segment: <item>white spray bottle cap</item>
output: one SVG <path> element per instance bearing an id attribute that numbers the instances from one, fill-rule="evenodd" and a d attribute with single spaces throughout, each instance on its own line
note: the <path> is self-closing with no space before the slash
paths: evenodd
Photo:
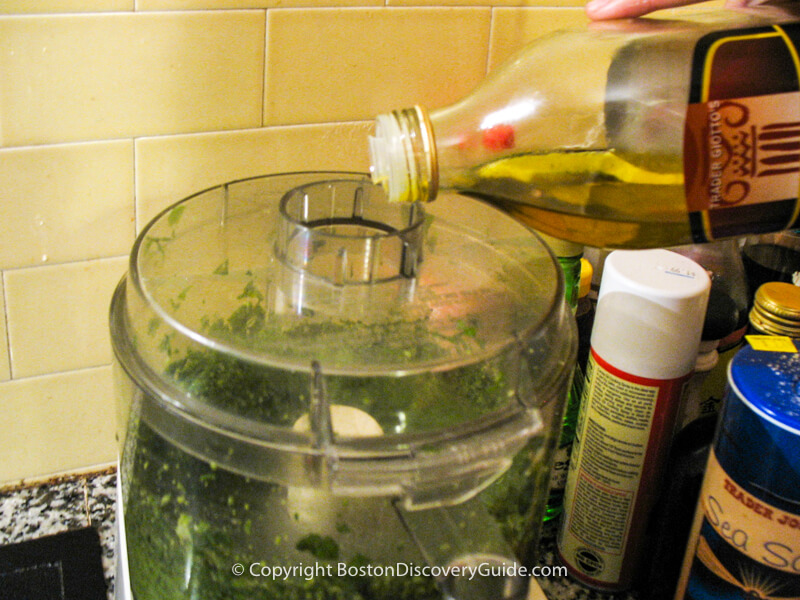
<path id="1" fill-rule="evenodd" d="M 591 343 L 593 350 L 608 363 L 630 374 L 653 379 L 674 379 L 693 372 L 699 348 L 710 288 L 710 279 L 705 269 L 691 259 L 667 250 L 642 250 L 614 251 L 606 259 L 599 292 Z"/>

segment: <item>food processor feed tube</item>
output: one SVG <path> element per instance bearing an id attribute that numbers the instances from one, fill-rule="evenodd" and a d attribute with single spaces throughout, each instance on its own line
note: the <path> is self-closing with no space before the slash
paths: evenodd
<path id="1" fill-rule="evenodd" d="M 552 236 L 596 247 L 663 247 L 784 229 L 797 222 L 800 175 L 791 141 L 797 139 L 796 124 L 800 119 L 796 50 L 798 35 L 797 17 L 764 7 L 739 11 L 723 11 L 673 20 L 641 19 L 557 33 L 538 39 L 493 73 L 467 97 L 450 106 L 429 112 L 420 106 L 377 116 L 375 135 L 370 140 L 373 180 L 386 188 L 391 201 L 432 201 L 440 189 L 452 189 L 482 198 L 521 221 Z"/>
<path id="2" fill-rule="evenodd" d="M 513 566 L 533 566 L 552 456 L 576 348 L 575 328 L 563 301 L 563 275 L 542 242 L 517 222 L 480 203 L 444 195 L 432 208 L 387 203 L 381 190 L 360 174 L 304 173 L 263 177 L 227 184 L 187 198 L 159 215 L 139 236 L 132 252 L 131 271 L 120 284 L 112 301 L 111 326 L 121 421 L 121 492 L 130 588 L 136 600 L 278 597 L 315 598 L 501 599 L 523 597 L 528 583 Z M 487 578 L 471 570 L 483 565 L 499 566 Z"/>

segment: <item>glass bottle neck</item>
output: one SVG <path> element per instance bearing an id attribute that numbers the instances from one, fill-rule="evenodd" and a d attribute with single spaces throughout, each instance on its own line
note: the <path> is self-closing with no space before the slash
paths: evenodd
<path id="1" fill-rule="evenodd" d="M 439 180 L 435 141 L 431 124 L 427 113 L 421 106 L 412 107 L 377 116 L 375 134 L 369 140 L 372 180 L 383 187 L 391 202 L 429 202 L 435 198 L 438 190 Z"/>

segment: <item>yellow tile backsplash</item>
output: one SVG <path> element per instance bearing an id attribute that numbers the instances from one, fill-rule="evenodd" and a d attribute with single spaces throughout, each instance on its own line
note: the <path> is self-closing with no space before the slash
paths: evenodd
<path id="1" fill-rule="evenodd" d="M 225 181 L 262 174 L 298 170 L 366 170 L 366 136 L 376 113 L 417 103 L 437 108 L 463 96 L 491 69 L 529 39 L 554 28 L 584 20 L 581 0 L 36 0 L 2 0 L 0 8 L 0 483 L 104 463 L 114 458 L 114 412 L 107 314 L 111 291 L 124 271 L 135 234 L 158 211 L 188 194 Z"/>
<path id="2" fill-rule="evenodd" d="M 4 146 L 44 144 L 260 126 L 264 47 L 264 12 L 231 10 L 152 13 L 113 13 L 74 15 L 19 16 L 0 18 L 0 97 L 0 143 Z"/>
<path id="3" fill-rule="evenodd" d="M 136 141 L 136 185 L 137 221 L 139 229 L 159 212 L 177 200 L 197 191 L 229 181 L 263 174 L 307 170 L 347 170 L 366 171 L 369 166 L 365 139 L 372 126 L 370 122 L 355 122 L 264 128 L 252 130 L 143 138 Z"/>
<path id="4" fill-rule="evenodd" d="M 309 7 L 364 6 L 383 6 L 383 0 L 136 0 L 137 10 L 189 10 L 216 9 L 297 7 L 305 6 Z"/>
<path id="5" fill-rule="evenodd" d="M 492 43 L 489 56 L 488 67 L 490 71 L 500 66 L 518 50 L 532 40 L 559 29 L 578 27 L 586 24 L 588 20 L 582 8 L 552 8 L 495 8 L 492 24 Z"/>
<path id="6" fill-rule="evenodd" d="M 133 10 L 135 6 L 135 0 L 16 0 L 1 0 L 0 5 L 0 14 L 26 14 L 59 13 L 96 12 L 121 11 Z"/>
<path id="7" fill-rule="evenodd" d="M 8 338 L 11 350 L 11 373 L 15 379 L 109 364 L 111 358 L 108 331 L 108 311 L 111 295 L 127 266 L 127 259 L 122 257 L 68 263 L 61 265 L 10 270 L 4 274 Z"/>
<path id="8" fill-rule="evenodd" d="M 116 457 L 116 443 L 114 439 L 116 421 L 114 408 L 109 391 L 112 387 L 111 366 L 99 367 L 7 382 L 0 385 L 0 405 L 4 416 L 0 421 L 0 457 L 0 481 L 11 482 L 43 474 L 58 473 L 113 461 Z"/>
<path id="9" fill-rule="evenodd" d="M 0 149 L 0 236 L 0 264 L 4 269 L 83 260 L 126 254 L 134 240 L 133 140 L 116 141 Z"/>
<path id="10" fill-rule="evenodd" d="M 268 125 L 365 119 L 395 107 L 418 103 L 433 107 L 445 105 L 466 94 L 485 74 L 491 16 L 489 8 L 383 8 L 318 9 L 270 11 L 268 17 L 264 124 Z"/>

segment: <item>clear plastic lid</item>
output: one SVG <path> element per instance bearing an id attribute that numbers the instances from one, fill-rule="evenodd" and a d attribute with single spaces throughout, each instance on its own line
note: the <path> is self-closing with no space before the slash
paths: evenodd
<path id="1" fill-rule="evenodd" d="M 554 400 L 569 372 L 576 342 L 563 301 L 563 280 L 557 263 L 539 237 L 507 216 L 475 200 L 444 194 L 431 206 L 386 203 L 383 193 L 366 175 L 341 173 L 292 173 L 233 182 L 198 193 L 165 210 L 142 231 L 133 249 L 128 280 L 122 282 L 112 307 L 112 335 L 118 360 L 136 383 L 165 409 L 149 417 L 165 435 L 194 452 L 220 461 L 209 439 L 236 436 L 248 449 L 234 469 L 263 476 L 267 470 L 291 479 L 292 465 L 253 460 L 253 446 L 329 453 L 335 447 L 337 460 L 352 456 L 421 454 L 414 449 L 457 440 L 468 450 L 457 459 L 465 463 L 493 457 L 506 464 L 514 449 L 542 430 L 537 408 Z M 189 435 L 181 422 L 201 423 L 205 433 Z M 375 470 L 350 480 L 357 487 L 362 476 L 376 482 Z"/>

